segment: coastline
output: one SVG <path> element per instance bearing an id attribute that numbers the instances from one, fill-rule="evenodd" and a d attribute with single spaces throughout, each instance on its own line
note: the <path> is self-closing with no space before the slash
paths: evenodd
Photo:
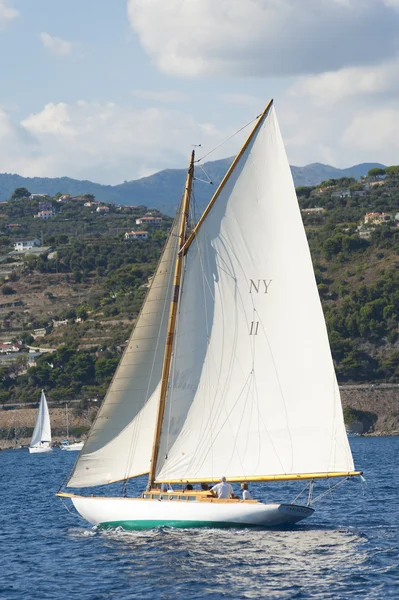
<path id="1" fill-rule="evenodd" d="M 360 432 L 366 436 L 399 436 L 399 384 L 359 384 L 357 385 L 340 385 L 340 390 L 343 408 L 349 407 L 357 410 L 374 413 L 377 417 L 373 432 Z M 0 450 L 16 448 L 14 433 L 16 429 L 18 433 L 18 445 L 29 445 L 30 437 L 24 434 L 24 429 L 33 429 L 38 409 L 27 407 L 7 409 L 7 405 L 4 409 L 0 409 L 0 431 L 3 435 L 0 439 Z M 69 437 L 79 441 L 85 438 L 85 435 L 94 419 L 97 409 L 94 407 L 88 411 L 79 415 L 72 409 L 68 412 Z M 66 437 L 66 415 L 64 407 L 50 407 L 49 410 L 53 433 L 52 441 L 57 443 Z M 78 430 L 74 436 L 74 428 Z"/>

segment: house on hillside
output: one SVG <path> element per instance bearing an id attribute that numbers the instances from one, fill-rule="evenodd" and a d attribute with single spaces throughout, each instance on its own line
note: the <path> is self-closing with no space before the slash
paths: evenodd
<path id="1" fill-rule="evenodd" d="M 301 209 L 301 212 L 306 214 L 310 214 L 314 213 L 317 214 L 321 214 L 325 212 L 325 209 L 322 207 L 315 207 L 311 208 Z"/>
<path id="2" fill-rule="evenodd" d="M 66 320 L 54 320 L 52 321 L 54 329 L 62 326 L 67 326 L 68 324 L 68 319 L 64 319 Z"/>
<path id="3" fill-rule="evenodd" d="M 367 189 L 371 189 L 375 187 L 383 186 L 386 184 L 386 180 L 375 180 L 370 178 L 366 178 L 366 180 L 361 182 L 364 184 L 364 188 Z"/>
<path id="4" fill-rule="evenodd" d="M 6 226 L 6 227 L 10 229 L 11 230 L 16 230 L 16 229 L 21 227 L 21 226 L 20 224 L 12 223 L 11 223 Z"/>
<path id="5" fill-rule="evenodd" d="M 41 210 L 33 217 L 36 218 L 45 219 L 45 220 L 56 216 L 56 213 L 54 209 L 53 208 L 49 210 Z"/>
<path id="6" fill-rule="evenodd" d="M 348 189 L 343 189 L 345 190 L 340 190 L 332 193 L 331 197 L 334 198 L 350 198 L 351 196 L 351 191 Z"/>
<path id="7" fill-rule="evenodd" d="M 109 208 L 108 206 L 98 206 L 96 210 L 96 212 L 103 214 L 108 214 L 110 209 Z"/>
<path id="8" fill-rule="evenodd" d="M 67 201 L 71 199 L 71 196 L 68 194 L 64 194 L 60 196 L 57 200 L 59 202 L 63 202 Z"/>
<path id="9" fill-rule="evenodd" d="M 321 187 L 317 190 L 316 191 L 317 194 L 324 194 L 328 192 L 332 189 L 334 189 L 335 186 L 328 186 L 324 187 Z"/>
<path id="10" fill-rule="evenodd" d="M 144 240 L 148 239 L 148 232 L 146 231 L 133 231 L 129 232 L 126 232 L 123 238 L 127 241 L 138 239 L 140 239 Z"/>
<path id="11" fill-rule="evenodd" d="M 143 217 L 137 218 L 136 221 L 136 225 L 137 225 L 160 226 L 162 222 L 162 217 L 144 216 Z"/>
<path id="12" fill-rule="evenodd" d="M 50 331 L 48 327 L 44 327 L 46 328 L 42 328 L 34 329 L 33 334 L 34 339 L 42 337 L 45 337 L 49 331 Z"/>
<path id="13" fill-rule="evenodd" d="M 50 198 L 51 197 L 47 194 L 41 194 L 33 193 L 35 194 L 30 194 L 29 199 L 32 200 L 45 200 Z"/>
<path id="14" fill-rule="evenodd" d="M 364 217 L 364 224 L 371 225 L 378 225 L 382 223 L 391 221 L 392 219 L 391 215 L 387 214 L 388 213 L 370 212 L 372 213 L 367 213 Z"/>
<path id="15" fill-rule="evenodd" d="M 14 247 L 15 251 L 19 252 L 23 252 L 31 249 L 35 247 L 40 247 L 40 241 L 36 238 L 28 240 L 21 240 L 17 241 L 14 243 Z"/>
<path id="16" fill-rule="evenodd" d="M 1 343 L 0 346 L 0 352 L 1 354 L 5 354 L 19 352 L 21 349 L 21 345 L 17 343 L 13 343 L 9 342 L 7 343 Z"/>

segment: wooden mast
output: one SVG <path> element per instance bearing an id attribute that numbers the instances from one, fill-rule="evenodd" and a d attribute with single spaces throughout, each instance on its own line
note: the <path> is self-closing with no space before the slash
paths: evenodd
<path id="1" fill-rule="evenodd" d="M 187 223 L 192 187 L 194 172 L 194 162 L 195 152 L 192 150 L 188 171 L 184 193 L 181 218 L 179 232 L 179 251 L 175 266 L 175 270 L 173 292 L 170 309 L 167 335 L 163 365 L 160 396 L 157 417 L 152 453 L 149 476 L 149 485 L 152 486 L 155 479 L 155 473 L 158 457 L 162 424 L 164 415 L 167 390 L 170 370 L 175 329 L 176 320 L 178 307 L 183 260 L 183 255 L 180 251 L 185 244 Z"/>
<path id="2" fill-rule="evenodd" d="M 199 229 L 221 192 L 234 170 L 236 165 L 240 159 L 262 123 L 273 103 L 273 99 L 271 99 L 259 117 L 256 123 L 242 147 L 229 168 L 219 186 L 206 207 L 201 217 L 193 229 L 180 251 L 180 253 L 185 254 L 193 241 Z"/>

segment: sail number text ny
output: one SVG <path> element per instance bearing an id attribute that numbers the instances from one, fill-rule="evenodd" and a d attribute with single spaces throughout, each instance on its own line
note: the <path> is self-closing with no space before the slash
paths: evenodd
<path id="1" fill-rule="evenodd" d="M 249 282 L 249 292 L 250 294 L 254 293 L 259 294 L 267 294 L 270 285 L 272 280 L 260 279 L 256 280 L 250 279 Z M 249 335 L 258 335 L 259 321 L 251 321 Z"/>

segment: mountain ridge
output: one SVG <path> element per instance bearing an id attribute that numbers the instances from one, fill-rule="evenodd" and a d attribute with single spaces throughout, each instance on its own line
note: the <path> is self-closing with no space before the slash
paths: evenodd
<path id="1" fill-rule="evenodd" d="M 182 192 L 186 175 L 186 169 L 166 169 L 149 176 L 115 185 L 100 184 L 86 180 L 79 180 L 68 177 L 49 178 L 45 177 L 24 177 L 17 174 L 0 173 L 0 202 L 4 202 L 10 198 L 15 188 L 20 187 L 25 187 L 32 193 L 46 193 L 53 197 L 57 192 L 79 195 L 87 193 L 94 194 L 99 201 L 124 205 L 145 205 L 170 215 L 174 214 Z M 327 179 L 345 177 L 354 177 L 358 179 L 372 168 L 385 166 L 379 163 L 361 163 L 347 168 L 341 169 L 320 163 L 312 163 L 302 167 L 290 166 L 296 187 L 303 186 L 314 186 Z M 229 157 L 215 161 L 208 162 L 201 165 L 205 172 L 199 170 L 196 188 L 196 202 L 199 209 L 203 208 L 209 200 L 231 163 L 233 159 Z M 206 175 L 214 185 L 208 185 L 200 180 L 206 180 Z"/>

